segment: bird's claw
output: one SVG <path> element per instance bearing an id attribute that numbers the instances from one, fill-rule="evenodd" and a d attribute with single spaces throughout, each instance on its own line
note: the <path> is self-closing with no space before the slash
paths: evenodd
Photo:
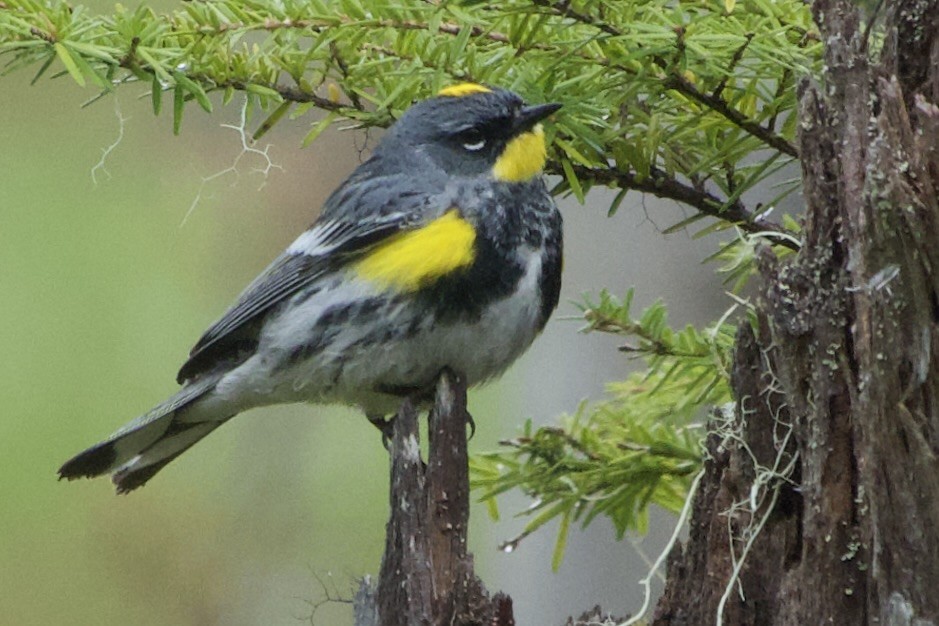
<path id="1" fill-rule="evenodd" d="M 382 444 L 386 451 L 390 450 L 391 441 L 393 440 L 395 418 L 393 417 L 386 419 L 384 415 L 368 415 L 367 420 L 381 432 Z"/>

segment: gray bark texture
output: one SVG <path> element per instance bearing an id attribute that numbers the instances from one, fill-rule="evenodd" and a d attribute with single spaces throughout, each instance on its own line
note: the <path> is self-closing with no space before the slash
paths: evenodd
<path id="1" fill-rule="evenodd" d="M 467 552 L 467 532 L 469 513 L 469 489 L 466 427 L 471 419 L 466 409 L 466 384 L 461 375 L 445 369 L 438 380 L 434 407 L 428 418 L 428 452 L 426 465 L 421 457 L 418 412 L 409 401 L 405 401 L 395 418 L 389 452 L 391 460 L 390 515 L 386 531 L 386 542 L 377 589 L 364 580 L 354 601 L 356 626 L 514 626 L 511 598 L 501 593 L 491 597 L 474 572 L 472 555 Z"/>
<path id="2" fill-rule="evenodd" d="M 806 210 L 803 247 L 797 254 L 781 260 L 767 249 L 760 254 L 761 289 L 755 322 L 739 331 L 734 369 L 735 415 L 713 421 L 706 474 L 696 495 L 689 539 L 670 554 L 666 588 L 652 622 L 657 625 L 840 625 L 939 626 L 939 287 L 939 20 L 939 0 L 887 1 L 877 8 L 886 39 L 878 52 L 861 8 L 845 0 L 816 0 L 812 7 L 826 50 L 822 84 L 805 83 L 800 90 L 800 154 Z"/>

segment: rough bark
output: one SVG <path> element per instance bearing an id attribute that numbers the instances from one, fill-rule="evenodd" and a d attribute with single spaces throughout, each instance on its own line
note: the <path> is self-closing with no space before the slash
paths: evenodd
<path id="1" fill-rule="evenodd" d="M 466 410 L 466 385 L 462 376 L 445 369 L 438 381 L 434 407 L 430 412 L 428 426 L 428 456 L 426 465 L 421 458 L 418 413 L 410 401 L 405 401 L 395 418 L 389 452 L 391 457 L 390 514 L 386 532 L 386 544 L 376 591 L 366 580 L 355 598 L 356 626 L 514 626 L 511 598 L 501 593 L 491 597 L 474 573 L 472 555 L 467 552 L 467 531 L 469 511 L 469 488 L 466 428 L 470 418 Z"/>
<path id="2" fill-rule="evenodd" d="M 791 260 L 780 261 L 767 249 L 760 254 L 761 291 L 756 325 L 741 329 L 732 383 L 738 400 L 734 417 L 714 423 L 707 473 L 696 496 L 689 540 L 670 556 L 667 587 L 655 614 L 654 624 L 814 625 L 819 624 L 939 625 L 939 273 L 939 8 L 939 0 L 884 2 L 885 45 L 877 60 L 871 60 L 867 30 L 857 6 L 845 0 L 817 0 L 812 6 L 826 50 L 823 85 L 806 84 L 801 88 L 800 143 L 806 211 L 804 248 Z"/>

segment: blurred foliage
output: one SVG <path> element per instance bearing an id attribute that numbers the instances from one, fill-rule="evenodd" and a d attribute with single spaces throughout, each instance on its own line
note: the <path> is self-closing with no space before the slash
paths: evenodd
<path id="1" fill-rule="evenodd" d="M 587 526 L 598 514 L 610 517 L 620 538 L 628 530 L 646 532 L 650 502 L 676 513 L 682 508 L 689 485 L 704 457 L 699 443 L 704 434 L 703 424 L 697 422 L 710 407 L 730 401 L 729 373 L 735 328 L 725 323 L 700 331 L 690 326 L 678 331 L 669 328 L 663 303 L 655 303 L 636 318 L 631 314 L 632 290 L 622 302 L 604 292 L 597 303 L 586 303 L 583 314 L 589 325 L 586 330 L 617 334 L 633 342 L 621 346 L 621 351 L 643 358 L 647 369 L 609 386 L 609 400 L 580 407 L 576 414 L 561 421 L 561 428 L 545 427 L 535 430 L 528 423 L 522 436 L 504 443 L 510 450 L 475 457 L 472 462 L 473 484 L 495 517 L 498 513 L 494 497 L 518 487 L 535 501 L 525 514 L 533 516 L 520 536 L 502 546 L 512 551 L 520 540 L 554 518 L 561 520 L 553 561 L 555 569 L 560 565 L 568 529 L 573 521 Z"/>
<path id="2" fill-rule="evenodd" d="M 414 101 L 456 81 L 477 81 L 516 90 L 532 102 L 558 101 L 565 105 L 549 128 L 552 150 L 547 170 L 561 178 L 554 191 L 583 198 L 596 184 L 620 190 L 608 209 L 613 215 L 630 189 L 677 201 L 696 211 L 674 229 L 710 219 L 701 233 L 733 228 L 736 238 L 715 255 L 724 262 L 735 291 L 741 289 L 751 272 L 757 243 L 768 243 L 780 252 L 799 248 L 797 225 L 769 221 L 769 211 L 800 184 L 797 179 L 784 183 L 771 201 L 749 207 L 755 189 L 797 159 L 795 83 L 819 70 L 822 44 L 803 0 L 512 0 L 498 3 L 416 0 L 212 0 L 187 2 L 175 10 L 160 14 L 143 5 L 99 15 L 61 1 L 0 0 L 0 55 L 7 57 L 6 72 L 31 67 L 37 80 L 46 75 L 66 76 L 97 93 L 90 101 L 140 83 L 156 114 L 170 109 L 177 134 L 193 105 L 209 113 L 241 91 L 249 95 L 248 119 L 260 137 L 281 119 L 322 111 L 310 124 L 304 144 L 315 140 L 329 125 L 386 126 Z M 562 521 L 556 563 L 571 522 L 587 523 L 599 514 L 610 516 L 619 532 L 644 528 L 649 502 L 675 510 L 701 456 L 695 441 L 701 434 L 689 423 L 709 406 L 728 400 L 727 370 L 734 329 L 723 323 L 702 331 L 669 329 L 661 304 L 633 319 L 630 296 L 622 303 L 605 294 L 583 309 L 590 330 L 619 334 L 632 341 L 623 350 L 646 361 L 647 371 L 611 386 L 608 401 L 583 408 L 557 428 L 528 430 L 505 451 L 474 460 L 475 484 L 486 500 L 517 486 L 536 499 L 529 531 L 558 516 Z"/>
<path id="3" fill-rule="evenodd" d="M 121 112 L 128 120 L 120 147 L 93 181 L 90 172 L 119 129 L 113 101 L 81 111 L 82 94 L 69 79 L 29 89 L 29 77 L 22 73 L 0 80 L 0 137 L 0 283 L 5 291 L 0 309 L 0 401 L 2 405 L 0 478 L 0 624 L 14 626 L 69 624 L 173 626 L 223 623 L 227 626 L 295 626 L 321 592 L 315 576 L 335 572 L 335 585 L 346 594 L 351 576 L 378 569 L 386 518 L 387 458 L 372 427 L 350 410 L 287 406 L 252 412 L 223 428 L 133 497 L 117 498 L 109 481 L 56 482 L 55 471 L 62 461 L 174 391 L 173 374 L 193 342 L 227 302 L 309 220 L 321 180 L 331 181 L 357 162 L 344 137 L 326 136 L 320 145 L 335 147 L 322 158 L 308 151 L 277 150 L 276 160 L 290 172 L 305 171 L 299 182 L 275 173 L 266 189 L 257 191 L 264 177 L 249 170 L 263 161 L 245 158 L 241 176 L 224 177 L 208 188 L 185 226 L 180 223 L 199 189 L 200 176 L 226 167 L 241 147 L 235 132 L 219 127 L 218 121 L 237 123 L 237 110 L 187 126 L 185 141 L 173 137 L 166 120 L 147 119 L 149 103 L 121 96 Z M 344 605 L 321 609 L 316 624 L 352 624 Z M 303 129 L 296 121 L 275 129 L 271 141 L 286 145 Z M 493 447 L 498 436 L 481 423 L 480 438 Z M 340 506 L 327 505 L 336 492 L 355 493 Z"/>

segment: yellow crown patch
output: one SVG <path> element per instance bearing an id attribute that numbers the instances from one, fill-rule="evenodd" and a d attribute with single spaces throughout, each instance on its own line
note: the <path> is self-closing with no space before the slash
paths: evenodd
<path id="1" fill-rule="evenodd" d="M 491 93 L 492 90 L 480 84 L 467 82 L 465 83 L 460 83 L 443 88 L 437 94 L 437 96 L 452 97 L 462 97 L 473 94 L 480 93 Z"/>

